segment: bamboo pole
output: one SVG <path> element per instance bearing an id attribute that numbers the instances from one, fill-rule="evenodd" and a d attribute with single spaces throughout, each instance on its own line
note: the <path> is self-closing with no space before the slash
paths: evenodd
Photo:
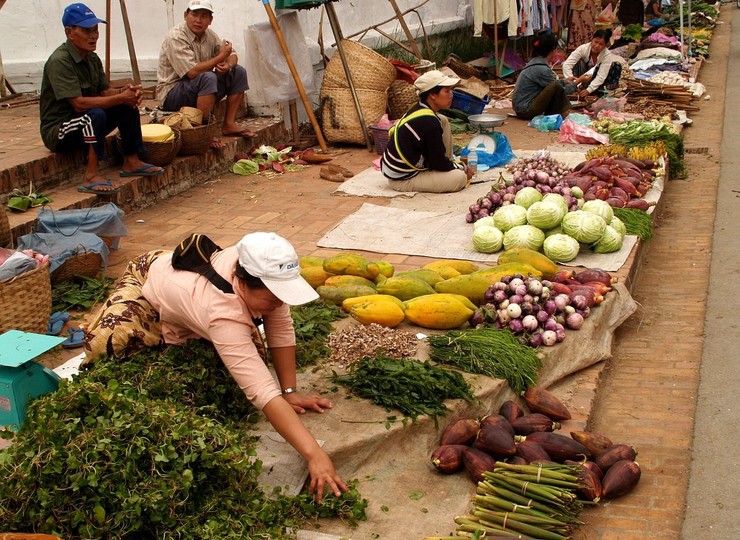
<path id="1" fill-rule="evenodd" d="M 412 35 L 403 15 L 397 5 L 396 0 L 389 0 L 398 20 L 400 25 L 402 29 L 405 34 L 413 53 L 419 60 L 424 59 L 413 36 Z"/>
<path id="2" fill-rule="evenodd" d="M 274 12 L 268 0 L 261 0 L 264 6 L 285 58 L 292 75 L 300 96 L 315 132 L 320 146 L 324 152 L 328 152 L 327 145 L 311 106 L 299 75 L 295 66 Z"/>
<path id="3" fill-rule="evenodd" d="M 125 0 L 120 0 L 120 5 L 129 54 L 134 82 L 137 86 L 141 84 L 141 80 L 132 34 L 126 6 Z"/>
<path id="4" fill-rule="evenodd" d="M 111 52 L 110 53 L 111 41 L 111 0 L 106 0 L 106 15 L 105 19 L 107 22 L 106 26 L 105 45 L 106 49 L 104 70 L 110 82 L 110 74 Z"/>
<path id="5" fill-rule="evenodd" d="M 165 0 L 166 5 L 168 28 L 170 31 L 174 26 L 174 0 Z"/>

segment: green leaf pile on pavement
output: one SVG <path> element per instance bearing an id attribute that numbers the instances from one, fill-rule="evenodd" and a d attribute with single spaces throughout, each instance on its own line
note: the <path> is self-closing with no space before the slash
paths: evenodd
<path id="1" fill-rule="evenodd" d="M 82 311 L 90 310 L 93 306 L 101 302 L 107 298 L 110 289 L 114 282 L 114 279 L 101 275 L 97 278 L 93 278 L 85 276 L 76 276 L 69 280 L 60 283 L 53 286 L 52 291 L 52 312 L 73 310 Z"/>

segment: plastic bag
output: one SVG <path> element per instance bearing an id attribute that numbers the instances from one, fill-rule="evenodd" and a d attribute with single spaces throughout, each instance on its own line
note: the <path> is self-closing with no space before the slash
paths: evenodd
<path id="1" fill-rule="evenodd" d="M 512 150 L 509 142 L 506 136 L 502 133 L 496 131 L 490 134 L 494 139 L 496 147 L 493 153 L 485 152 L 482 147 L 477 147 L 476 152 L 478 159 L 478 167 L 485 165 L 490 168 L 503 166 L 517 157 Z M 461 156 L 466 157 L 470 151 L 466 146 L 461 152 Z"/>
<path id="2" fill-rule="evenodd" d="M 539 115 L 534 117 L 528 124 L 530 127 L 534 127 L 540 131 L 545 132 L 559 129 L 563 122 L 563 117 L 559 114 L 554 115 Z"/>
<path id="3" fill-rule="evenodd" d="M 560 129 L 560 134 L 558 138 L 558 143 L 587 144 L 608 144 L 609 140 L 607 135 L 598 133 L 592 128 L 581 125 L 570 120 L 565 120 Z"/>
<path id="4" fill-rule="evenodd" d="M 578 124 L 586 126 L 590 125 L 592 120 L 591 117 L 585 114 L 571 112 L 568 116 L 568 120 Z"/>
<path id="5" fill-rule="evenodd" d="M 590 109 L 594 114 L 598 114 L 601 110 L 610 110 L 618 112 L 621 112 L 627 101 L 626 97 L 624 96 L 619 98 L 611 97 L 603 97 L 591 104 Z"/>

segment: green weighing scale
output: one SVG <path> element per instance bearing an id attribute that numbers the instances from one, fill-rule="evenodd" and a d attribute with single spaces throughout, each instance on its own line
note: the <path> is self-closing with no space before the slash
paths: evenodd
<path id="1" fill-rule="evenodd" d="M 34 361 L 35 358 L 63 342 L 66 338 L 31 333 L 15 330 L 11 330 L 0 335 L 0 426 L 18 428 L 26 418 L 28 404 L 31 399 L 57 390 L 59 386 L 59 377 L 51 370 Z"/>

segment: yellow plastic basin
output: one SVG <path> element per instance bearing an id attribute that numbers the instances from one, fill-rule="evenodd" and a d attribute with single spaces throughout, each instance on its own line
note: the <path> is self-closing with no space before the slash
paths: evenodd
<path id="1" fill-rule="evenodd" d="M 173 136 L 173 131 L 169 126 L 161 124 L 146 124 L 141 126 L 143 142 L 160 142 L 170 140 Z"/>

